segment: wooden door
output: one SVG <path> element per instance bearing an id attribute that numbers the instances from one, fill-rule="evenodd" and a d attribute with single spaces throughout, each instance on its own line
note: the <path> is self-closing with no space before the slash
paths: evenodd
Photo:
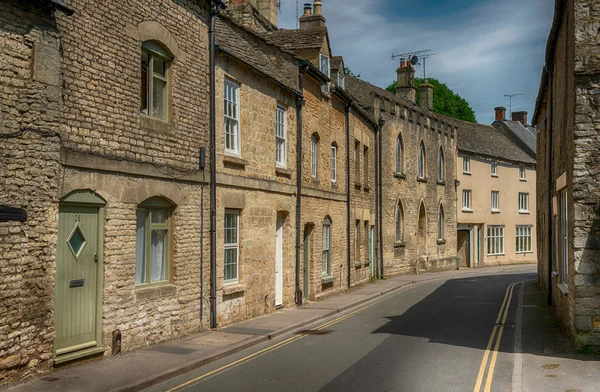
<path id="1" fill-rule="evenodd" d="M 61 206 L 59 212 L 59 229 L 56 264 L 55 299 L 55 351 L 57 356 L 97 346 L 99 342 L 96 341 L 98 324 L 97 315 L 98 270 L 97 266 L 98 256 L 98 208 L 89 207 Z"/>

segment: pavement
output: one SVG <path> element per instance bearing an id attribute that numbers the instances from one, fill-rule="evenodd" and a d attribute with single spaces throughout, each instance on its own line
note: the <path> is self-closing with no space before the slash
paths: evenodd
<path id="1" fill-rule="evenodd" d="M 396 291 L 422 282 L 519 271 L 534 272 L 535 265 L 482 268 L 398 276 L 362 285 L 353 289 L 298 308 L 286 308 L 267 315 L 163 344 L 102 359 L 97 359 L 58 368 L 54 372 L 13 387 L 9 391 L 138 391 L 176 377 L 280 336 L 303 328 L 308 325 L 379 299 Z M 515 342 L 515 357 L 512 381 L 514 391 L 558 390 L 563 391 L 600 391 L 600 358 L 575 353 L 557 325 L 551 311 L 544 303 L 544 299 L 534 281 L 526 283 L 521 291 L 518 315 L 522 329 L 517 330 Z"/>

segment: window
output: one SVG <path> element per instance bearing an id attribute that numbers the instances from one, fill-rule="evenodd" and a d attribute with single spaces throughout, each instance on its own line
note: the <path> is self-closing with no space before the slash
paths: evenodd
<path id="1" fill-rule="evenodd" d="M 169 280 L 170 256 L 170 213 L 171 205 L 163 199 L 157 198 L 152 198 L 139 205 L 136 211 L 136 255 L 135 284 L 139 285 L 146 284 L 152 284 L 161 282 L 165 283 Z"/>
<path id="2" fill-rule="evenodd" d="M 361 150 L 360 146 L 360 142 L 355 140 L 354 158 L 355 174 L 355 184 L 360 184 L 360 154 Z"/>
<path id="3" fill-rule="evenodd" d="M 311 136 L 311 148 L 310 152 L 311 162 L 311 177 L 316 180 L 318 173 L 318 139 L 316 135 Z"/>
<path id="4" fill-rule="evenodd" d="M 532 253 L 532 226 L 516 226 L 516 253 Z"/>
<path id="5" fill-rule="evenodd" d="M 332 183 L 336 183 L 336 167 L 337 151 L 337 147 L 334 145 L 331 146 L 330 168 L 330 178 Z"/>
<path id="6" fill-rule="evenodd" d="M 396 226 L 395 230 L 396 234 L 396 242 L 402 242 L 403 240 L 403 212 L 402 208 L 401 203 L 399 200 L 396 207 L 396 215 L 395 213 L 396 221 Z"/>
<path id="7" fill-rule="evenodd" d="M 465 210 L 470 211 L 471 209 L 471 190 L 463 190 L 462 195 L 462 209 Z"/>
<path id="8" fill-rule="evenodd" d="M 463 156 L 463 173 L 471 174 L 470 169 L 470 158 L 465 156 L 464 158 Z"/>
<path id="9" fill-rule="evenodd" d="M 355 229 L 355 262 L 360 262 L 360 231 L 361 227 L 360 224 L 360 220 L 356 220 Z"/>
<path id="10" fill-rule="evenodd" d="M 423 143 L 421 143 L 419 148 L 418 157 L 418 178 L 421 179 L 425 179 L 426 173 L 426 161 L 425 148 Z"/>
<path id="11" fill-rule="evenodd" d="M 329 78 L 330 76 L 330 68 L 329 57 L 323 54 L 320 54 L 320 71 L 324 74 Z M 322 86 L 322 91 L 326 93 L 329 93 L 330 89 L 329 88 L 329 83 L 327 82 L 326 84 Z"/>
<path id="12" fill-rule="evenodd" d="M 500 255 L 504 254 L 504 226 L 488 226 L 487 230 L 488 250 L 488 255 Z"/>
<path id="13" fill-rule="evenodd" d="M 499 191 L 491 191 L 491 206 L 492 212 L 495 212 L 499 211 Z"/>
<path id="14" fill-rule="evenodd" d="M 237 155 L 239 155 L 239 103 L 239 87 L 236 83 L 229 81 L 225 81 L 224 86 L 224 118 L 225 140 L 225 152 Z"/>
<path id="15" fill-rule="evenodd" d="M 343 89 L 345 88 L 345 78 L 343 73 L 342 72 L 338 72 L 337 77 L 337 86 Z"/>
<path id="16" fill-rule="evenodd" d="M 364 147 L 363 171 L 363 174 L 364 180 L 363 184 L 366 188 L 369 184 L 369 161 L 368 157 L 369 155 L 369 151 L 368 147 Z"/>
<path id="17" fill-rule="evenodd" d="M 529 207 L 528 203 L 529 199 L 529 194 L 527 193 L 519 193 L 519 197 L 518 201 L 519 205 L 519 212 L 522 213 L 527 213 L 529 212 L 528 207 Z"/>
<path id="18" fill-rule="evenodd" d="M 445 233 L 444 227 L 445 223 L 443 207 L 441 204 L 439 209 L 438 224 L 438 240 L 443 242 L 444 238 L 444 231 Z"/>
<path id="19" fill-rule="evenodd" d="M 278 105 L 276 109 L 276 165 L 285 169 L 286 165 L 286 109 L 283 107 Z"/>
<path id="20" fill-rule="evenodd" d="M 234 211 L 226 210 L 224 218 L 224 279 L 225 283 L 233 283 L 238 282 L 239 258 L 239 211 Z"/>
<path id="21" fill-rule="evenodd" d="M 522 165 L 519 169 L 519 177 L 521 181 L 527 181 L 526 174 L 526 170 Z"/>
<path id="22" fill-rule="evenodd" d="M 569 273 L 568 268 L 569 267 L 568 262 L 568 216 L 567 191 L 565 190 L 560 193 L 560 258 L 561 262 L 560 269 L 561 283 L 568 285 L 568 277 Z"/>
<path id="23" fill-rule="evenodd" d="M 403 166 L 403 144 L 402 139 L 400 134 L 396 140 L 395 168 L 395 172 L 398 174 L 402 174 L 404 169 Z"/>
<path id="24" fill-rule="evenodd" d="M 498 177 L 498 170 L 497 163 L 496 161 L 492 161 L 491 164 L 491 175 L 494 177 Z"/>
<path id="25" fill-rule="evenodd" d="M 438 181 L 442 183 L 445 179 L 444 173 L 445 169 L 444 164 L 444 157 L 443 150 L 441 147 L 438 153 L 438 163 L 437 167 L 438 175 Z"/>
<path id="26" fill-rule="evenodd" d="M 322 240 L 323 238 L 322 255 L 322 275 L 330 275 L 331 271 L 331 258 L 330 254 L 331 234 L 331 221 L 326 217 L 323 222 L 323 233 Z"/>
<path id="27" fill-rule="evenodd" d="M 364 259 L 367 263 L 370 259 L 370 255 L 371 253 L 370 246 L 370 229 L 369 222 L 365 220 L 364 225 Z"/>
<path id="28" fill-rule="evenodd" d="M 160 45 L 153 41 L 145 41 L 142 46 L 141 69 L 141 92 L 140 113 L 152 117 L 164 120 L 168 120 L 168 73 L 171 57 Z"/>

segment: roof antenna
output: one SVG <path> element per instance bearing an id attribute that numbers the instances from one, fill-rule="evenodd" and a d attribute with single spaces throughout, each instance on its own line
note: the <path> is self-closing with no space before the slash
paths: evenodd
<path id="1" fill-rule="evenodd" d="M 299 0 L 296 0 L 296 28 L 298 31 L 299 27 L 299 10 L 298 12 L 299 6 Z"/>
<path id="2" fill-rule="evenodd" d="M 509 112 L 511 116 L 511 121 L 512 119 L 512 98 L 516 96 L 521 96 L 525 94 L 523 93 L 516 93 L 512 94 L 505 94 L 504 97 L 508 97 L 509 99 Z"/>
<path id="3" fill-rule="evenodd" d="M 436 54 L 430 53 L 432 49 L 427 49 L 425 50 L 416 51 L 399 54 L 392 54 L 392 58 L 393 60 L 399 57 L 403 60 L 408 59 L 408 62 L 415 66 L 420 65 L 419 60 L 423 60 L 423 77 L 424 83 L 427 83 L 426 74 L 426 59 Z"/>

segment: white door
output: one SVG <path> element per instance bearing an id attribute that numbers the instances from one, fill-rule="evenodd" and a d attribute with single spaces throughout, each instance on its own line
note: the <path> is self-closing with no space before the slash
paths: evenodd
<path id="1" fill-rule="evenodd" d="M 277 219 L 276 242 L 276 254 L 275 277 L 275 305 L 279 306 L 283 304 L 283 287 L 282 264 L 283 242 L 283 219 L 279 215 Z"/>

